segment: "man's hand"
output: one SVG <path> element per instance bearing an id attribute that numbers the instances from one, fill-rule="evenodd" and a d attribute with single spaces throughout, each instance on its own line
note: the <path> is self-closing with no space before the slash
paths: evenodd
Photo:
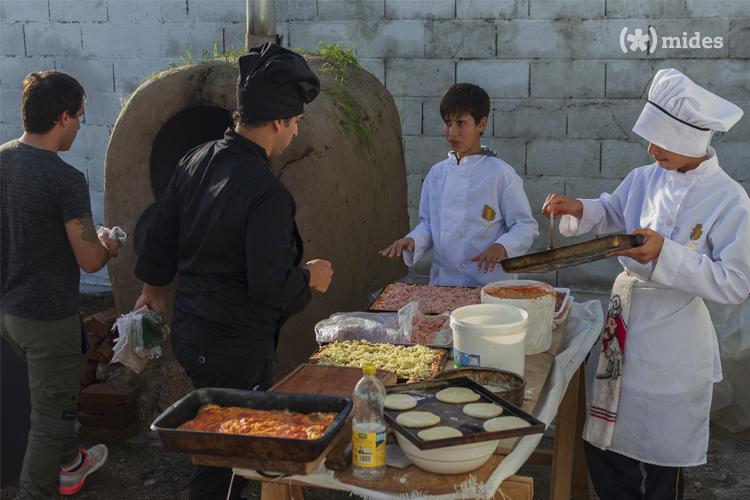
<path id="1" fill-rule="evenodd" d="M 397 240 L 389 246 L 379 252 L 380 255 L 385 257 L 392 258 L 401 256 L 404 250 L 414 251 L 415 245 L 414 239 L 410 237 L 405 237 Z"/>
<path id="2" fill-rule="evenodd" d="M 152 310 L 160 314 L 163 320 L 165 318 L 166 308 L 166 302 L 165 295 L 166 287 L 158 287 L 147 284 L 144 283 L 142 291 L 134 306 L 134 310 L 146 305 Z"/>
<path id="3" fill-rule="evenodd" d="M 110 238 L 110 229 L 102 226 L 97 231 L 97 236 L 99 240 L 102 245 L 107 251 L 110 257 L 117 257 L 121 246 L 121 242 Z"/>
<path id="4" fill-rule="evenodd" d="M 482 271 L 485 273 L 493 271 L 495 267 L 499 262 L 507 257 L 507 251 L 503 245 L 496 243 L 492 243 L 485 251 L 471 259 L 472 262 L 477 262 L 477 271 Z"/>
<path id="5" fill-rule="evenodd" d="M 333 273 L 332 265 L 329 261 L 320 259 L 315 259 L 306 263 L 303 267 L 309 271 L 310 275 L 309 286 L 313 289 L 323 293 L 327 291 L 332 279 Z"/>
<path id="6" fill-rule="evenodd" d="M 640 246 L 612 253 L 609 255 L 620 257 L 628 257 L 633 259 L 642 264 L 646 264 L 657 259 L 662 249 L 665 238 L 658 233 L 650 229 L 638 228 L 634 228 L 633 234 L 644 236 L 644 244 Z"/>
<path id="7" fill-rule="evenodd" d="M 542 208 L 542 214 L 548 217 L 552 213 L 556 219 L 564 215 L 571 215 L 576 218 L 581 219 L 583 215 L 583 205 L 581 201 L 556 193 L 550 193 L 546 198 Z"/>

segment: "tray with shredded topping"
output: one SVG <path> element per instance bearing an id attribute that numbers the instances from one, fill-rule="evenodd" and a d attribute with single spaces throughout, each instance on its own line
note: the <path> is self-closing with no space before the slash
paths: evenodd
<path id="1" fill-rule="evenodd" d="M 395 372 L 399 380 L 414 381 L 421 381 L 430 380 L 442 370 L 449 353 L 447 349 L 432 348 L 421 345 L 406 346 L 383 343 L 372 343 L 365 341 L 341 341 L 321 346 L 318 351 L 310 357 L 309 362 L 324 365 L 344 366 L 360 368 L 363 363 L 372 363 L 379 369 Z"/>

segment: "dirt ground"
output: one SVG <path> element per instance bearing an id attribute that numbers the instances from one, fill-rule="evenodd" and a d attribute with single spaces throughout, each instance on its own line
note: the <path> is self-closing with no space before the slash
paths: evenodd
<path id="1" fill-rule="evenodd" d="M 110 450 L 109 460 L 104 468 L 91 476 L 83 490 L 74 497 L 81 500 L 118 499 L 158 500 L 167 499 L 183 500 L 187 498 L 191 468 L 189 456 L 165 452 L 161 448 L 158 436 L 146 429 L 131 438 L 107 442 Z M 686 470 L 686 500 L 746 500 L 750 498 L 750 429 L 734 434 L 712 426 L 707 465 Z M 545 466 L 525 466 L 517 473 L 534 478 L 535 499 L 544 500 L 549 498 L 550 468 Z M 111 296 L 102 294 L 87 297 L 83 305 L 84 313 L 96 312 L 111 305 Z M 349 494 L 313 489 L 305 489 L 305 498 L 309 500 L 334 500 L 350 498 Z M 245 498 L 258 498 L 260 489 L 258 483 L 252 481 L 244 491 Z M 15 486 L 8 486 L 0 490 L 0 500 L 9 500 L 15 497 Z M 83 433 L 82 446 L 89 446 L 99 441 Z M 551 447 L 551 439 L 545 438 L 541 446 Z M 598 498 L 592 491 L 590 499 Z"/>

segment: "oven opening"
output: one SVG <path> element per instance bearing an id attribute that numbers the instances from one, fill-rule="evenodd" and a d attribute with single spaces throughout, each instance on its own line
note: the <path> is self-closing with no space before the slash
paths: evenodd
<path id="1" fill-rule="evenodd" d="M 167 121 L 155 138 L 150 157 L 150 176 L 152 189 L 156 199 L 160 199 L 170 180 L 171 176 L 179 161 L 189 150 L 203 143 L 223 137 L 225 130 L 233 125 L 231 112 L 220 107 L 207 105 L 200 105 L 183 109 Z"/>

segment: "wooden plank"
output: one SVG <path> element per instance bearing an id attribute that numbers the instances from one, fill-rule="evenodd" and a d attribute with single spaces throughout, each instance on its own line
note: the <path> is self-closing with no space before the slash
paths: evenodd
<path id="1" fill-rule="evenodd" d="M 263 482 L 261 486 L 261 500 L 303 500 L 304 496 L 303 491 L 301 486 L 295 485 L 290 483 L 268 482 Z"/>
<path id="2" fill-rule="evenodd" d="M 552 467 L 550 494 L 551 500 L 569 500 L 571 492 L 572 480 L 573 459 L 576 441 L 580 440 L 580 435 L 576 435 L 576 415 L 578 403 L 579 376 L 577 371 L 570 381 L 562 400 L 557 415 L 557 422 L 554 446 L 554 457 Z"/>
<path id="3" fill-rule="evenodd" d="M 534 490 L 533 485 L 533 478 L 524 476 L 520 476 L 514 475 L 505 480 L 498 491 L 495 495 L 494 498 L 498 500 L 533 500 L 533 494 Z"/>
<path id="4" fill-rule="evenodd" d="M 270 388 L 268 392 L 287 392 L 321 394 L 351 397 L 354 388 L 363 375 L 361 369 L 357 368 L 334 366 L 326 366 L 314 364 L 303 364 L 298 367 L 280 381 Z M 385 385 L 392 385 L 396 383 L 396 374 L 388 371 L 378 370 L 377 375 Z"/>

